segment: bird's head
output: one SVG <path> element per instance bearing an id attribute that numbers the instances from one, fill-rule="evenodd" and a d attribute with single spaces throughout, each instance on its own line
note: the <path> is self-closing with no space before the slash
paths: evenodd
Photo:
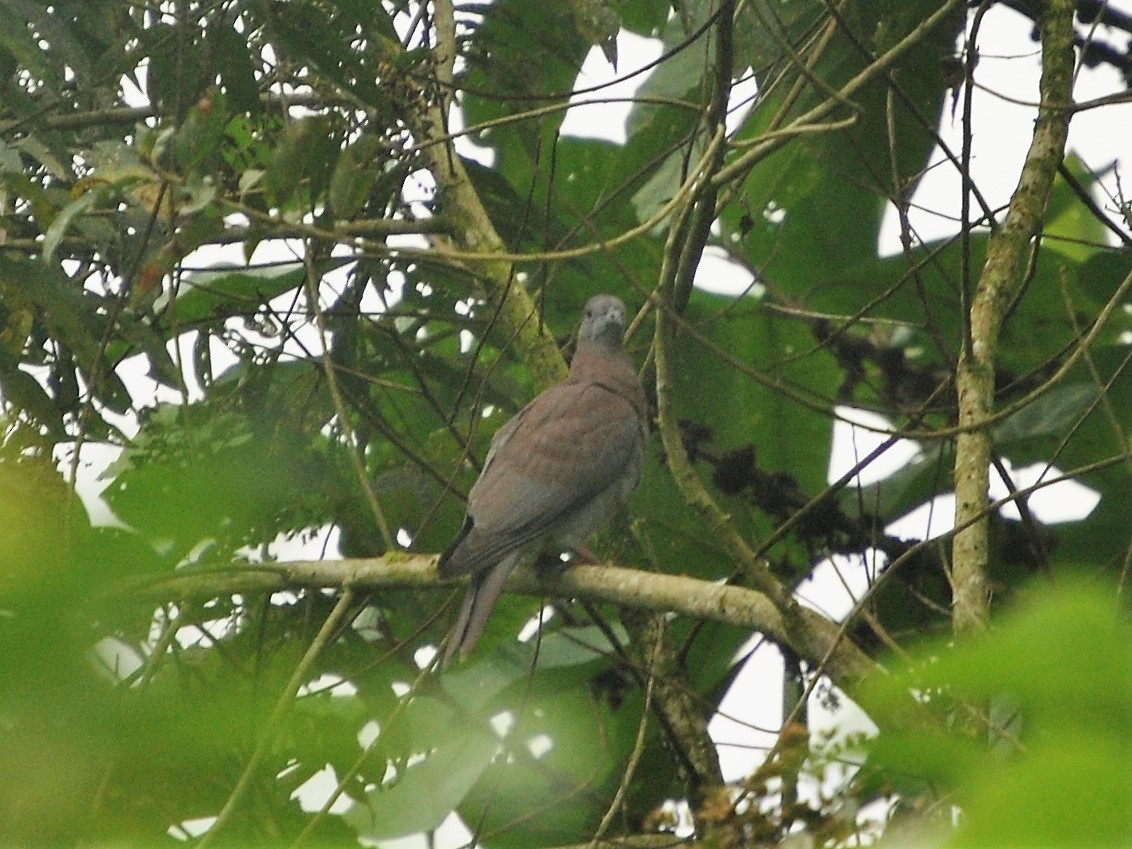
<path id="1" fill-rule="evenodd" d="M 594 342 L 611 349 L 621 349 L 626 323 L 626 309 L 624 303 L 617 297 L 610 295 L 598 295 L 589 299 L 584 308 L 578 336 L 579 343 Z"/>

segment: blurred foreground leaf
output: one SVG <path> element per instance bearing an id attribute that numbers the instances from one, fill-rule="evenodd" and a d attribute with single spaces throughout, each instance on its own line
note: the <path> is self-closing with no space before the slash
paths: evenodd
<path id="1" fill-rule="evenodd" d="M 1017 846 L 1128 846 L 1132 840 L 1132 784 L 1128 779 L 1132 753 L 1132 630 L 1118 598 L 1096 586 L 1069 582 L 1051 591 L 1034 592 L 991 633 L 959 647 L 944 643 L 925 650 L 911 670 L 870 685 L 873 695 L 894 713 L 879 720 L 897 720 L 913 691 L 942 719 L 937 731 L 885 732 L 877 739 L 871 755 L 872 766 L 908 780 L 898 791 L 912 794 L 927 787 L 943 794 L 945 810 L 952 802 L 960 809 L 960 827 L 946 844 L 960 849 Z M 956 728 L 974 729 L 967 736 L 956 733 Z"/>

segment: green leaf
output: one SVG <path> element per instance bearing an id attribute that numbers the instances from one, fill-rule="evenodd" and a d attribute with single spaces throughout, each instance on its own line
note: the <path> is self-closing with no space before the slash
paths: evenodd
<path id="1" fill-rule="evenodd" d="M 22 160 L 18 151 L 7 143 L 6 141 L 0 140 L 0 172 L 6 176 L 11 175 L 22 175 Z"/>
<path id="2" fill-rule="evenodd" d="M 203 92 L 188 111 L 184 120 L 177 129 L 172 141 L 172 151 L 183 175 L 198 175 L 211 173 L 218 168 L 220 148 L 230 117 L 226 96 L 217 87 L 210 87 Z"/>
<path id="3" fill-rule="evenodd" d="M 735 53 L 733 65 L 733 75 L 741 74 L 745 67 L 760 69 L 774 68 L 788 56 L 787 45 L 796 44 L 805 37 L 806 31 L 824 10 L 819 0 L 782 0 L 773 3 L 766 0 L 755 0 L 742 6 L 734 27 Z"/>
<path id="4" fill-rule="evenodd" d="M 102 349 L 102 339 L 107 318 L 101 310 L 103 303 L 92 295 L 80 290 L 55 266 L 48 266 L 41 262 L 0 257 L 0 292 L 13 303 L 34 311 L 38 321 L 73 352 L 96 396 L 109 407 L 119 413 L 129 408 L 131 402 L 129 393 Z"/>
<path id="5" fill-rule="evenodd" d="M 421 761 L 396 768 L 393 777 L 378 788 L 367 793 L 364 804 L 355 804 L 344 816 L 347 822 L 356 829 L 359 835 L 371 839 L 390 839 L 417 832 L 434 830 L 460 804 L 491 762 L 500 746 L 499 738 L 483 727 L 462 725 L 446 706 L 432 699 L 422 698 L 411 701 L 405 712 L 415 714 L 427 712 L 435 729 L 435 717 L 447 717 L 447 740 Z M 419 738 L 423 741 L 434 739 L 428 735 Z"/>
<path id="6" fill-rule="evenodd" d="M 257 119 L 262 113 L 258 84 L 255 75 L 255 68 L 246 38 L 225 22 L 209 30 L 209 41 L 216 48 L 215 59 L 220 79 L 233 111 L 246 113 Z"/>
<path id="7" fill-rule="evenodd" d="M 211 82 L 207 70 L 211 64 L 197 27 L 161 23 L 143 29 L 139 34 L 139 52 L 149 59 L 146 77 L 147 88 L 154 102 L 163 106 L 174 116 L 174 122 L 187 111 Z"/>
<path id="8" fill-rule="evenodd" d="M 143 429 L 104 476 L 112 479 L 103 496 L 119 518 L 148 539 L 175 563 L 204 541 L 218 549 L 214 557 L 231 558 L 239 546 L 323 521 L 326 500 L 319 488 L 325 471 L 319 457 L 310 450 L 315 439 L 301 432 L 293 420 L 272 416 L 270 432 L 253 417 L 202 404 L 185 406 L 161 405 L 148 417 Z"/>
<path id="9" fill-rule="evenodd" d="M 1132 748 L 1132 630 L 1116 613 L 1111 595 L 1090 585 L 1061 581 L 1056 591 L 1041 586 L 990 633 L 958 646 L 940 644 L 922 652 L 923 661 L 901 676 L 877 680 L 868 686 L 879 698 L 870 703 L 905 712 L 912 692 L 921 693 L 942 710 L 961 703 L 976 707 L 1007 695 L 1017 706 L 1021 719 L 1020 747 L 1010 742 L 989 752 L 982 737 L 973 741 L 945 728 L 943 723 L 918 731 L 883 733 L 873 753 L 878 763 L 943 784 L 963 810 L 962 822 L 949 845 L 960 847 L 1009 846 L 1115 846 L 1126 840 L 1132 817 L 1132 798 L 1123 779 Z M 1066 786 L 1091 786 L 1088 795 L 1065 793 Z M 902 723 L 880 715 L 881 722 L 897 729 Z M 960 706 L 955 714 L 965 720 L 970 715 Z"/>
<path id="10" fill-rule="evenodd" d="M 271 162 L 264 175 L 263 182 L 269 202 L 282 209 L 291 209 L 299 205 L 312 204 L 321 192 L 337 158 L 337 145 L 332 136 L 330 121 L 324 116 L 307 116 L 296 121 L 288 127 L 276 148 Z M 304 181 L 307 185 L 307 192 L 297 191 Z"/>
<path id="11" fill-rule="evenodd" d="M 10 362 L 0 362 L 0 389 L 4 402 L 26 412 L 55 439 L 62 439 L 66 435 L 61 412 L 55 402 L 47 393 L 36 379 Z"/>
<path id="12" fill-rule="evenodd" d="M 44 234 L 43 245 L 43 258 L 45 263 L 50 263 L 72 222 L 77 217 L 82 216 L 104 201 L 106 193 L 104 189 L 94 189 L 84 193 L 64 207 L 54 219 Z"/>
<path id="13" fill-rule="evenodd" d="M 590 45 L 578 32 L 565 7 L 534 4 L 521 0 L 503 0 L 493 5 L 492 12 L 475 31 L 469 43 L 464 106 L 468 125 L 511 117 L 516 103 L 536 101 L 547 104 L 566 102 Z M 492 146 L 496 153 L 495 168 L 521 196 L 526 196 L 529 187 L 539 182 L 540 152 L 552 151 L 564 112 L 553 112 L 536 121 L 507 122 L 473 138 L 477 144 Z"/>
<path id="14" fill-rule="evenodd" d="M 632 204 L 638 221 L 648 220 L 673 197 L 682 181 L 687 178 L 687 167 L 697 162 L 706 145 L 702 135 L 694 135 L 700 121 L 697 111 L 680 104 L 701 102 L 703 98 L 703 79 L 706 69 L 698 50 L 677 50 L 677 46 L 687 41 L 687 33 L 676 18 L 670 18 L 664 32 L 663 41 L 666 51 L 676 51 L 669 61 L 662 63 L 640 88 L 639 97 L 655 101 L 635 105 L 629 115 L 625 129 L 629 140 L 624 150 L 621 174 L 629 176 L 642 169 L 641 182 L 633 187 Z M 700 26 L 711 12 L 706 5 L 698 4 L 693 25 Z M 663 100 L 672 100 L 673 104 L 664 104 Z"/>
<path id="15" fill-rule="evenodd" d="M 921 175 L 935 145 L 934 126 L 925 125 L 924 116 L 939 114 L 948 88 L 939 56 L 949 55 L 963 19 L 959 12 L 927 35 L 917 50 L 905 56 L 889 74 L 899 81 L 901 96 L 889 101 L 887 78 L 880 74 L 855 92 L 838 116 L 852 115 L 853 123 L 848 127 L 811 134 L 782 148 L 757 165 L 744 182 L 744 202 L 724 211 L 725 231 L 742 238 L 733 248 L 743 251 L 747 263 L 794 297 L 804 298 L 816 286 L 860 263 L 862 248 L 873 257 L 885 202 L 898 191 L 910 192 Z M 869 49 L 881 52 L 918 26 L 940 6 L 932 0 L 903 3 L 855 6 L 809 73 L 814 73 L 834 89 L 848 82 L 874 55 Z M 805 84 L 796 98 L 790 85 L 779 85 L 749 114 L 737 136 L 751 142 L 772 128 L 771 121 L 801 115 L 827 96 L 824 91 Z M 786 27 L 810 23 L 818 10 L 802 0 L 756 6 L 774 21 L 785 4 Z M 926 50 L 936 58 L 925 62 Z"/>
<path id="16" fill-rule="evenodd" d="M 994 428 L 994 441 L 1007 447 L 1012 442 L 1045 437 L 1059 437 L 1076 425 L 1099 400 L 1101 394 L 1095 384 L 1066 383 L 1053 388 L 1010 416 Z"/>
<path id="17" fill-rule="evenodd" d="M 946 444 L 928 443 L 920 447 L 921 455 L 892 474 L 879 481 L 860 488 L 849 487 L 844 490 L 841 497 L 846 509 L 853 510 L 863 505 L 887 522 L 893 521 L 920 505 L 929 502 L 944 488 L 951 486 L 948 471 L 954 463 L 954 456 Z"/>
<path id="18" fill-rule="evenodd" d="M 0 4 L 4 9 L 8 25 L 0 27 L 0 50 L 6 53 L 35 78 L 43 82 L 49 92 L 59 92 L 62 84 L 60 71 L 51 62 L 52 55 L 41 49 L 39 42 L 33 35 L 32 28 L 33 23 L 42 24 L 46 16 L 42 8 L 33 3 L 26 3 L 19 0 L 4 0 Z M 81 52 L 75 58 L 82 60 Z"/>
<path id="19" fill-rule="evenodd" d="M 379 158 L 381 150 L 380 140 L 374 135 L 363 135 L 344 150 L 336 163 L 329 185 L 329 199 L 336 215 L 341 218 L 353 218 L 360 210 L 377 180 L 381 164 Z"/>
<path id="20" fill-rule="evenodd" d="M 1080 203 L 1077 193 L 1061 175 L 1055 180 L 1047 208 L 1046 218 L 1043 227 L 1043 245 L 1078 263 L 1082 262 L 1099 251 L 1105 242 L 1108 231 L 1100 219 Z M 1079 158 L 1073 155 L 1066 155 L 1063 165 L 1086 191 L 1094 193 L 1098 180 Z"/>
<path id="21" fill-rule="evenodd" d="M 675 361 L 678 416 L 710 427 L 716 446 L 729 451 L 754 442 L 760 466 L 771 471 L 789 471 L 808 490 L 816 492 L 823 488 L 828 467 L 828 445 L 832 426 L 829 411 L 820 408 L 832 401 L 840 375 L 835 362 L 827 353 L 818 351 L 807 327 L 789 319 L 784 320 L 752 297 L 740 300 L 694 291 L 685 318 L 692 328 L 675 339 Z M 796 400 L 782 390 L 804 385 L 807 395 Z M 818 409 L 804 404 L 807 396 Z M 781 426 L 786 420 L 792 424 L 788 429 Z"/>
<path id="22" fill-rule="evenodd" d="M 560 686 L 556 675 L 538 676 L 515 693 L 522 698 L 523 711 L 510 713 L 511 726 L 505 741 L 506 757 L 496 757 L 459 809 L 466 821 L 477 823 L 485 833 L 497 833 L 504 845 L 515 845 L 524 840 L 545 846 L 566 844 L 570 835 L 591 833 L 608 808 L 608 800 L 615 792 L 621 772 L 639 733 L 640 703 L 623 703 L 624 713 L 609 704 L 616 701 L 616 687 L 607 690 L 602 681 L 592 680 L 588 686 Z M 508 825 L 523 820 L 521 835 Z"/>
<path id="23" fill-rule="evenodd" d="M 375 59 L 393 60 L 400 49 L 379 36 L 368 45 L 370 51 L 358 51 L 355 39 L 359 22 L 333 11 L 328 15 L 327 8 L 300 0 L 291 0 L 285 13 L 271 16 L 272 31 L 285 50 L 296 59 L 309 63 L 327 79 L 379 111 L 388 111 L 389 99 L 378 85 L 379 67 Z M 360 20 L 378 22 L 388 13 L 368 11 Z"/>

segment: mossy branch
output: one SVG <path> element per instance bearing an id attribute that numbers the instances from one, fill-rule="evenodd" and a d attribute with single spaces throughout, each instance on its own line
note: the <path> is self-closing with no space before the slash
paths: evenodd
<path id="1" fill-rule="evenodd" d="M 987 575 L 989 523 L 987 512 L 992 445 L 988 423 L 993 415 L 995 366 L 1000 332 L 1011 305 L 1022 293 L 1026 271 L 1035 250 L 1057 169 L 1063 158 L 1070 118 L 1074 61 L 1073 42 L 1074 3 L 1069 0 L 1052 0 L 1046 4 L 1040 18 L 1042 61 L 1039 109 L 1032 140 L 1003 225 L 989 240 L 986 261 L 971 302 L 969 335 L 957 366 L 960 432 L 956 441 L 955 483 L 956 487 L 955 524 L 962 529 L 954 536 L 950 575 L 953 605 L 952 619 L 956 634 L 983 631 L 989 621 L 990 599 Z"/>
<path id="2" fill-rule="evenodd" d="M 788 646 L 816 668 L 820 666 L 839 685 L 851 690 L 855 684 L 876 673 L 880 667 L 841 633 L 838 625 L 815 611 L 798 607 L 800 627 L 791 627 L 772 600 L 759 591 L 676 575 L 661 574 L 605 565 L 575 565 L 558 573 L 526 567 L 519 567 L 506 584 L 506 592 L 538 597 L 580 598 L 655 612 L 672 613 L 706 621 L 715 621 L 759 632 Z M 120 587 L 115 596 L 135 602 L 201 601 L 219 597 L 300 589 L 346 589 L 365 591 L 388 589 L 433 589 L 450 584 L 437 577 L 434 555 L 415 555 L 396 552 L 378 558 L 239 564 L 218 568 L 185 568 L 165 577 Z"/>

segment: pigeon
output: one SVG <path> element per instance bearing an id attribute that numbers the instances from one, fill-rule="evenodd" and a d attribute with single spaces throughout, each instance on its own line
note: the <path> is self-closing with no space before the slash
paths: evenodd
<path id="1" fill-rule="evenodd" d="M 646 399 L 631 359 L 622 346 L 627 315 L 623 301 L 611 295 L 596 295 L 585 304 L 569 375 L 564 381 L 544 391 L 503 426 L 494 437 L 480 477 L 470 491 L 464 527 L 438 560 L 438 573 L 443 578 L 470 575 L 469 587 L 446 643 L 440 666 L 444 667 L 455 655 L 465 659 L 480 637 L 509 575 L 525 556 L 538 553 L 552 540 L 560 552 L 570 550 L 591 558 L 583 542 L 609 521 L 638 485 L 644 463 L 648 427 Z"/>

